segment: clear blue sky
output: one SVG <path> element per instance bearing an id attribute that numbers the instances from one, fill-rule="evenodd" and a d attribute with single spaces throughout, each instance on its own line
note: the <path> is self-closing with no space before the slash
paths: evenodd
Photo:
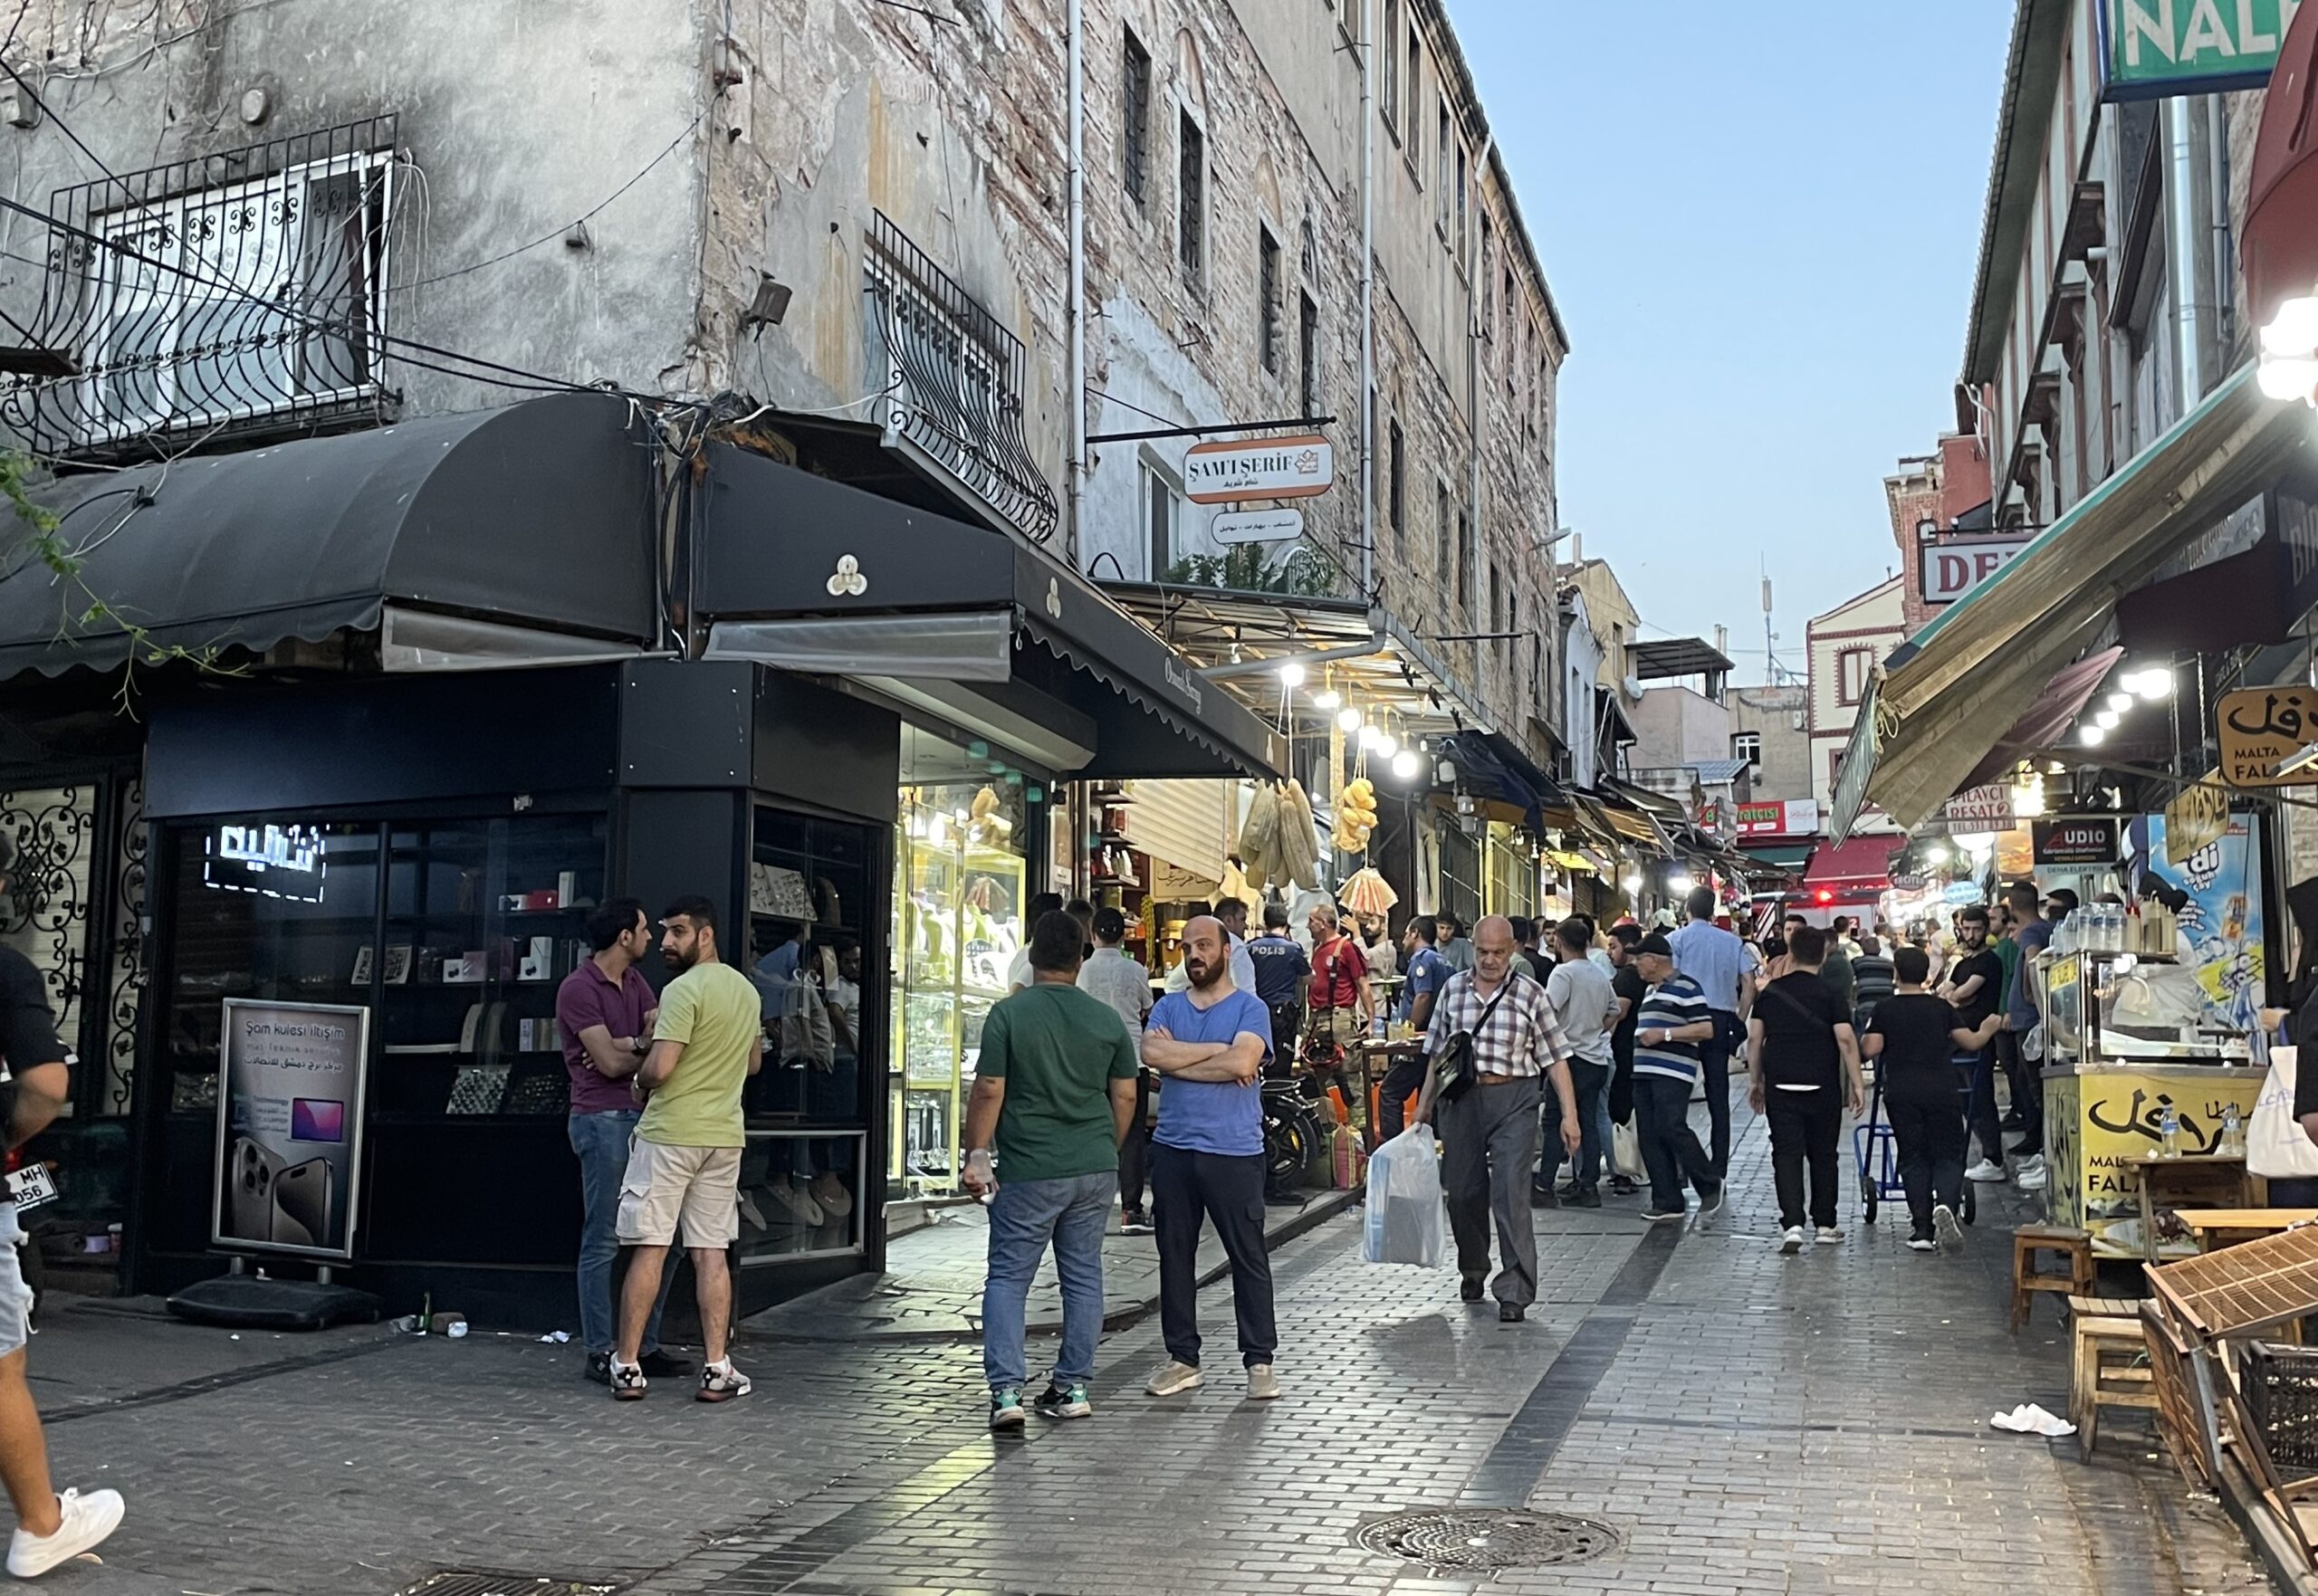
<path id="1" fill-rule="evenodd" d="M 1795 0 L 1769 6 L 1718 0 L 1447 0 L 1574 348 L 1560 386 L 1558 480 L 1563 523 L 1583 532 L 1585 553 L 1608 557 L 1655 635 L 1702 635 L 1728 624 L 1742 682 L 1762 679 L 1759 568 L 1771 575 L 1782 661 L 1800 670 L 1806 620 L 1884 578 L 1896 562 L 1881 481 L 1901 454 L 1925 454 L 1953 423 L 1952 387 L 1959 369 L 2012 7 L 2010 0 Z"/>

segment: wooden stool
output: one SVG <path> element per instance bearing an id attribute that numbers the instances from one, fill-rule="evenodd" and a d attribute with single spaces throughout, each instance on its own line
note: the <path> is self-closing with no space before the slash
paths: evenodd
<path id="1" fill-rule="evenodd" d="M 2068 1418 L 2078 1426 L 2081 1457 L 2089 1462 L 2094 1447 L 2101 1408 L 2156 1411 L 2158 1401 L 2138 1300 L 2069 1296 L 2068 1300 L 2072 1340 L 2071 1381 Z"/>
<path id="2" fill-rule="evenodd" d="M 2090 1231 L 2078 1228 L 2053 1225 L 2031 1225 L 2016 1228 L 2008 1329 L 2016 1333 L 2030 1315 L 2032 1293 L 2045 1292 L 2080 1296 L 2091 1296 L 2095 1281 Z M 2067 1274 L 2043 1273 L 2036 1268 L 2036 1254 L 2048 1251 L 2064 1255 L 2069 1266 Z"/>

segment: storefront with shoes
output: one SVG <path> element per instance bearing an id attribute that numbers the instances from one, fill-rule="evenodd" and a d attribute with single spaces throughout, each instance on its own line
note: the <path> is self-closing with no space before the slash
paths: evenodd
<path id="1" fill-rule="evenodd" d="M 53 592 L 0 582 L 0 778 L 26 817 L 0 816 L 52 864 L 70 832 L 96 836 L 81 860 L 26 868 L 52 920 L 72 893 L 96 900 L 53 979 L 82 1066 L 73 1118 L 45 1141 L 78 1228 L 120 1240 L 122 1285 L 162 1294 L 244 1259 L 292 1278 L 325 1267 L 406 1313 L 426 1300 L 485 1323 L 568 1328 L 580 1205 L 553 997 L 603 899 L 703 894 L 717 904 L 724 958 L 751 962 L 801 934 L 819 973 L 809 1026 L 768 999 L 769 1064 L 749 1085 L 738 1282 L 743 1312 L 882 1262 L 886 1192 L 949 1158 L 977 1010 L 1020 941 L 1022 904 L 1052 868 L 1045 812 L 1055 778 L 1090 766 L 1167 773 L 1263 769 L 1262 729 L 1200 711 L 1191 671 L 1115 610 L 1116 637 L 1054 620 L 1081 597 L 1040 559 L 965 626 L 1029 610 L 1006 674 L 920 657 L 781 668 L 720 630 L 727 607 L 675 597 L 745 585 L 752 567 L 810 569 L 825 612 L 833 568 L 761 498 L 719 518 L 725 466 L 691 483 L 616 399 L 578 395 L 207 460 L 61 483 L 45 492 L 66 525 L 129 512 L 89 559 L 85 578 L 139 628 L 89 627 L 60 645 Z M 802 518 L 864 529 L 893 515 L 919 562 L 963 539 L 996 570 L 1021 551 L 1002 539 L 797 473 L 773 490 L 809 499 Z M 336 1038 L 273 1124 L 242 1098 L 234 1054 L 253 1020 Z M 137 718 L 113 702 L 133 655 Z"/>

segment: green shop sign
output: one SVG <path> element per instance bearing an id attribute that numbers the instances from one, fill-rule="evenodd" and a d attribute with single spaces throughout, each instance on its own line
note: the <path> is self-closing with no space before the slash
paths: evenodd
<path id="1" fill-rule="evenodd" d="M 2097 0 L 2104 78 L 2102 99 L 2112 101 L 2150 99 L 2265 86 L 2281 43 L 2300 5 L 2300 0 Z"/>

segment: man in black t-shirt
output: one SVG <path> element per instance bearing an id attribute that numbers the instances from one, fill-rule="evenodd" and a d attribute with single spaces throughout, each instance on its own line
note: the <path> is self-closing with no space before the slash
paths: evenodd
<path id="1" fill-rule="evenodd" d="M 1612 1032 L 1613 1075 L 1605 1100 L 1606 1112 L 1615 1126 L 1631 1124 L 1633 1113 L 1633 1075 L 1635 1037 L 1641 1008 L 1649 988 L 1635 961 L 1633 950 L 1643 935 L 1639 926 L 1628 923 L 1613 927 L 1607 936 L 1609 954 L 1614 966 L 1613 990 L 1621 1002 L 1620 1017 Z M 1631 1195 L 1638 1189 L 1635 1180 L 1614 1169 L 1609 1186 L 1613 1195 Z"/>
<path id="2" fill-rule="evenodd" d="M 1908 1247 L 1920 1252 L 1962 1246 L 1963 1235 L 1955 1214 L 1962 1196 L 1966 1132 L 1956 1090 L 1955 1055 L 1985 1049 L 2004 1021 L 1992 1002 L 1976 1026 L 1968 1024 L 1948 1000 L 1928 992 L 1929 956 L 1922 948 L 1902 947 L 1893 956 L 1898 989 L 1876 1008 L 1861 1045 L 1865 1056 L 1878 1060 L 1879 1089 L 1897 1142 L 1898 1163 L 1913 1225 Z"/>
<path id="3" fill-rule="evenodd" d="M 1805 1245 L 1805 1172 L 1809 1170 L 1809 1218 L 1821 1245 L 1839 1243 L 1844 1235 L 1837 1224 L 1838 1141 L 1844 1107 L 1860 1113 L 1866 1101 L 1851 1010 L 1818 974 L 1826 954 L 1827 933 L 1808 925 L 1796 928 L 1789 938 L 1790 973 L 1767 985 L 1754 1006 L 1748 1023 L 1749 1101 L 1756 1112 L 1767 1117 L 1783 1233 L 1781 1252 L 1792 1256 Z"/>
<path id="4" fill-rule="evenodd" d="M 1986 906 L 1973 903 L 1959 912 L 1958 922 L 1959 946 L 1939 994 L 1954 1007 L 1961 1027 L 1976 1031 L 1990 1013 L 2003 1011 L 2005 979 L 2003 961 L 1988 944 L 1989 917 Z M 1992 1047 L 1986 1046 L 1959 1053 L 1955 1063 L 1971 1073 L 1970 1131 L 1979 1142 L 1982 1158 L 1967 1171 L 1968 1179 L 1998 1182 L 2006 1179 L 2006 1158 L 1996 1100 Z"/>

